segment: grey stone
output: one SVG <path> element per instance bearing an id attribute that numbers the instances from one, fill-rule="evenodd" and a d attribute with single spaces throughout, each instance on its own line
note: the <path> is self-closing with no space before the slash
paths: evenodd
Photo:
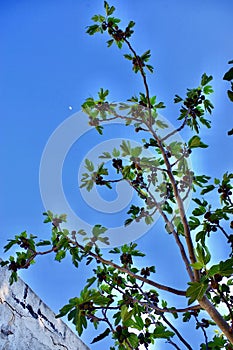
<path id="1" fill-rule="evenodd" d="M 20 277 L 17 282 L 10 286 L 9 281 L 10 273 L 6 266 L 0 269 L 0 349 L 3 350 L 90 350 L 65 323 L 60 319 L 56 319 L 54 313 L 32 290 Z"/>

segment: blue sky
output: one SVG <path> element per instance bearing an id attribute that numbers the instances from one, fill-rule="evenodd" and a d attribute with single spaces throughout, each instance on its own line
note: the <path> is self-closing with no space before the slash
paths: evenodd
<path id="1" fill-rule="evenodd" d="M 143 90 L 140 78 L 131 71 L 130 63 L 122 57 L 122 52 L 116 48 L 107 49 L 105 43 L 107 38 L 99 35 L 92 37 L 85 34 L 85 27 L 90 24 L 92 15 L 103 12 L 103 1 L 73 0 L 10 1 L 2 0 L 0 4 L 0 68 L 1 162 L 1 194 L 0 255 L 7 239 L 24 230 L 45 237 L 50 230 L 43 223 L 42 213 L 44 209 L 40 194 L 39 181 L 39 167 L 43 150 L 50 136 L 57 127 L 75 112 L 79 111 L 85 98 L 95 95 L 101 86 L 110 90 L 110 100 L 123 101 Z M 206 150 L 197 151 L 193 156 L 193 168 L 199 172 L 219 176 L 226 170 L 232 171 L 231 153 L 232 149 L 232 138 L 226 136 L 227 131 L 232 127 L 232 106 L 226 96 L 227 83 L 221 80 L 228 67 L 226 62 L 233 58 L 232 43 L 232 24 L 233 4 L 231 0 L 197 0 L 183 1 L 149 0 L 144 2 L 137 0 L 120 0 L 110 3 L 117 7 L 117 13 L 126 25 L 130 19 L 136 22 L 135 34 L 132 41 L 137 51 L 141 53 L 150 48 L 152 52 L 152 63 L 155 68 L 155 74 L 149 78 L 151 93 L 157 95 L 166 105 L 163 115 L 175 125 L 179 107 L 172 103 L 175 94 L 183 95 L 187 87 L 196 87 L 203 72 L 214 75 L 213 85 L 215 92 L 212 99 L 215 109 L 212 116 L 213 128 L 202 132 L 203 141 L 211 146 Z M 38 262 L 32 269 L 22 273 L 24 279 L 55 312 L 71 297 L 76 295 L 86 277 L 85 270 L 79 273 L 66 261 L 62 264 L 52 263 L 52 257 L 47 257 Z M 158 281 L 174 284 L 181 288 L 185 285 L 179 270 L 179 258 L 174 246 L 169 244 L 167 235 L 158 235 L 162 226 L 158 223 L 151 231 L 138 240 L 140 248 L 148 253 L 145 264 L 150 264 L 157 257 Z M 64 173 L 65 191 L 72 204 L 78 206 L 78 194 L 75 181 L 78 165 L 79 146 L 75 144 L 67 156 Z M 98 143 L 100 138 L 93 132 L 89 137 L 82 141 L 81 148 L 88 149 L 92 141 Z M 93 334 L 88 331 L 82 338 L 88 343 Z M 167 256 L 161 256 L 161 246 L 168 246 Z M 107 342 L 90 347 L 94 350 L 103 349 Z M 174 272 L 168 274 L 170 262 L 174 262 Z M 125 131 L 119 127 L 119 137 L 125 137 Z M 216 252 L 216 258 L 225 252 L 219 248 Z M 106 129 L 106 136 L 112 136 L 112 129 Z M 99 215 L 95 214 L 91 218 L 99 221 Z M 189 133 L 182 133 L 183 138 L 188 137 Z"/>

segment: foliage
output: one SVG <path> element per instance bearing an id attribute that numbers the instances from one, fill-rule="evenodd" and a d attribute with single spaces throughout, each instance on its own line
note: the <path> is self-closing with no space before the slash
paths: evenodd
<path id="1" fill-rule="evenodd" d="M 163 102 L 158 102 L 155 96 L 151 96 L 146 75 L 153 72 L 153 66 L 149 63 L 151 55 L 150 50 L 138 55 L 130 43 L 135 23 L 131 20 L 125 28 L 120 28 L 120 19 L 114 16 L 115 8 L 104 1 L 105 14 L 92 16 L 94 23 L 87 28 L 87 34 L 106 33 L 111 37 L 107 42 L 108 47 L 114 44 L 120 49 L 125 45 L 129 52 L 123 55 L 131 63 L 133 72 L 141 75 L 145 91 L 128 99 L 127 103 L 116 104 L 107 100 L 110 91 L 101 88 L 96 99 L 89 97 L 82 105 L 83 110 L 88 116 L 90 125 L 94 126 L 99 133 L 103 134 L 103 124 L 114 119 L 124 119 L 126 127 L 130 125 L 134 127 L 136 133 L 142 132 L 148 136 L 142 140 L 142 147 L 132 147 L 129 141 L 123 140 L 119 149 L 104 152 L 99 158 L 103 161 L 96 168 L 90 160 L 85 161 L 86 171 L 83 175 L 81 187 L 91 191 L 94 185 L 107 186 L 110 190 L 114 182 L 126 181 L 137 194 L 141 202 L 141 206 L 131 205 L 125 225 L 144 220 L 150 226 L 157 211 L 164 219 L 165 231 L 176 243 L 187 272 L 187 285 L 181 290 L 156 282 L 156 266 L 138 267 L 135 258 L 144 257 L 143 253 L 137 249 L 137 243 L 126 244 L 110 250 L 113 259 L 106 259 L 98 243 L 109 244 L 109 239 L 106 235 L 107 228 L 96 224 L 90 233 L 83 230 L 69 232 L 61 225 L 67 220 L 65 215 L 56 216 L 49 211 L 45 213 L 45 222 L 51 224 L 52 231 L 50 240 L 41 240 L 24 232 L 11 239 L 5 247 L 5 253 L 15 245 L 21 248 L 16 254 L 0 264 L 7 265 L 11 273 L 10 283 L 16 282 L 18 270 L 28 268 L 38 256 L 53 253 L 56 261 L 60 262 L 69 254 L 73 264 L 77 269 L 82 261 L 91 264 L 93 272 L 79 296 L 69 300 L 68 304 L 62 307 L 57 318 L 67 315 L 68 320 L 72 321 L 80 336 L 90 321 L 97 330 L 100 324 L 106 324 L 105 330 L 94 338 L 92 344 L 111 335 L 114 345 L 110 350 L 138 349 L 141 344 L 146 349 L 158 339 L 162 339 L 177 349 L 179 344 L 188 349 L 193 349 L 177 326 L 177 319 L 202 331 L 203 341 L 200 345 L 200 349 L 233 349 L 233 299 L 231 294 L 233 266 L 233 235 L 227 232 L 233 229 L 232 174 L 227 172 L 219 179 L 212 179 L 208 176 L 192 173 L 189 164 L 190 155 L 198 148 L 204 149 L 208 146 L 201 140 L 200 131 L 202 127 L 211 128 L 211 122 L 205 115 L 212 113 L 213 105 L 208 97 L 213 91 L 210 84 L 212 77 L 204 73 L 198 86 L 188 90 L 184 98 L 176 94 L 173 102 L 180 105 L 177 129 L 170 132 L 167 124 L 159 117 L 159 110 L 165 107 Z M 212 255 L 208 242 L 212 235 L 221 235 L 226 248 L 226 259 L 213 264 Z M 195 191 L 194 206 L 191 216 L 187 217 L 184 204 L 191 192 Z M 169 293 L 183 299 L 183 308 L 171 305 L 164 299 Z M 190 128 L 193 136 L 184 143 L 174 137 L 184 128 Z M 110 161 L 116 173 L 116 179 L 110 179 L 106 163 Z M 225 74 L 224 79 L 230 81 L 232 91 L 233 67 Z M 145 157 L 142 150 L 149 148 L 154 157 Z M 219 205 L 215 207 L 210 203 L 215 196 L 219 197 Z M 212 327 L 220 329 L 215 335 L 206 329 Z M 229 90 L 228 95 L 231 100 L 233 92 Z"/>
<path id="2" fill-rule="evenodd" d="M 228 96 L 230 101 L 233 102 L 233 67 L 231 67 L 224 75 L 223 79 L 230 82 L 231 86 L 230 90 L 227 91 Z M 233 135 L 233 127 L 229 132 L 228 130 L 228 135 Z M 233 60 L 232 60 L 227 63 L 229 64 L 233 64 Z"/>

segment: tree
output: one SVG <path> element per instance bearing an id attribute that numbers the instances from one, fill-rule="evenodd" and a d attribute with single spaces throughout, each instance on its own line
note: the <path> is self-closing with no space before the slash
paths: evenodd
<path id="1" fill-rule="evenodd" d="M 201 329 L 204 338 L 200 342 L 200 349 L 233 349 L 233 301 L 230 289 L 233 284 L 231 277 L 233 272 L 233 235 L 228 233 L 233 224 L 230 218 L 233 212 L 232 193 L 232 182 L 233 174 L 226 172 L 221 179 L 212 180 L 209 176 L 193 173 L 189 165 L 189 157 L 195 149 L 208 147 L 201 139 L 199 134 L 202 127 L 211 128 L 211 123 L 205 116 L 214 108 L 208 96 L 213 92 L 210 84 L 212 77 L 204 73 L 198 86 L 192 89 L 188 89 L 185 97 L 175 96 L 174 103 L 180 104 L 179 124 L 176 130 L 169 131 L 168 126 L 160 117 L 158 111 L 164 107 L 164 103 L 156 101 L 156 96 L 151 95 L 146 74 L 153 73 L 153 67 L 149 64 L 150 50 L 140 55 L 135 50 L 130 41 L 135 23 L 131 20 L 125 28 L 120 28 L 120 19 L 114 16 L 115 8 L 104 1 L 105 15 L 93 15 L 94 24 L 88 27 L 87 33 L 91 35 L 108 32 L 110 38 L 107 42 L 108 46 L 115 44 L 121 49 L 125 45 L 129 52 L 123 56 L 131 62 L 133 71 L 141 75 L 144 89 L 139 95 L 129 98 L 127 103 L 116 104 L 106 100 L 110 92 L 101 88 L 96 99 L 88 98 L 83 104 L 82 108 L 88 116 L 90 124 L 94 126 L 99 133 L 103 134 L 103 124 L 111 120 L 125 120 L 126 127 L 133 126 L 136 133 L 146 135 L 142 142 L 142 147 L 133 147 L 129 142 L 123 141 L 119 149 L 114 149 L 111 153 L 106 150 L 100 157 L 103 161 L 96 169 L 90 160 L 86 160 L 87 173 L 83 174 L 82 184 L 89 192 L 94 185 L 105 186 L 110 189 L 115 182 L 126 181 L 138 196 L 138 202 L 130 207 L 125 225 L 129 225 L 144 220 L 149 226 L 152 222 L 154 213 L 159 213 L 164 220 L 165 232 L 175 241 L 187 273 L 187 285 L 181 290 L 156 282 L 155 266 L 146 266 L 139 268 L 134 262 L 136 257 L 145 257 L 144 253 L 138 250 L 136 243 L 125 244 L 109 251 L 112 258 L 105 257 L 105 252 L 100 247 L 100 243 L 109 244 L 106 227 L 95 225 L 91 233 L 80 230 L 70 232 L 64 228 L 65 215 L 55 215 L 49 211 L 45 213 L 45 222 L 52 225 L 51 240 L 41 240 L 24 232 L 11 239 L 5 247 L 6 252 L 15 245 L 21 248 L 16 255 L 1 263 L 2 267 L 6 264 L 11 271 L 10 283 L 16 282 L 18 269 L 26 269 L 41 255 L 55 253 L 55 260 L 61 261 L 69 254 L 74 265 L 78 268 L 81 260 L 92 266 L 93 275 L 88 280 L 79 297 L 71 298 L 68 304 L 61 308 L 58 318 L 67 315 L 69 320 L 73 322 L 80 336 L 90 321 L 97 330 L 100 324 L 106 324 L 106 329 L 93 339 L 93 343 L 111 335 L 116 345 L 110 349 L 138 349 L 141 344 L 146 349 L 158 339 L 163 339 L 172 346 L 179 349 L 178 343 L 184 348 L 193 349 L 177 327 L 177 320 L 186 323 L 189 328 L 194 323 L 195 329 Z M 221 235 L 226 248 L 226 258 L 214 265 L 211 259 L 211 250 L 208 243 L 209 237 L 216 234 Z M 178 296 L 184 301 L 182 309 L 163 299 L 166 293 Z M 184 143 L 173 138 L 186 127 L 192 130 L 192 137 Z M 192 200 L 194 205 L 191 217 L 187 217 L 185 210 L 185 203 L 192 190 L 196 194 Z M 108 160 L 117 174 L 114 179 L 109 178 Z M 149 149 L 154 156 L 144 156 L 143 149 Z M 208 329 L 219 327 L 219 332 L 214 335 Z M 216 194 L 219 198 L 219 206 L 214 206 Z M 225 79 L 231 81 L 233 76 L 228 74 Z"/>

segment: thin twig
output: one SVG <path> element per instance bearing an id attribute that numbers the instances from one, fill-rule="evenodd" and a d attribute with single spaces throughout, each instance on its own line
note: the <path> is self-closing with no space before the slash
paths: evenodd
<path id="1" fill-rule="evenodd" d="M 185 345 L 187 349 L 192 350 L 193 350 L 191 346 L 187 342 L 180 333 L 167 319 L 164 315 L 161 315 L 161 317 L 164 321 L 174 332 L 180 340 Z"/>

